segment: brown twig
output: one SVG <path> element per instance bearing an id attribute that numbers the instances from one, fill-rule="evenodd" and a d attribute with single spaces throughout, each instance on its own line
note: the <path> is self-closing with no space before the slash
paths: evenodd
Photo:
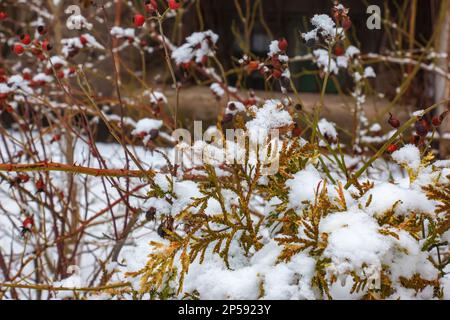
<path id="1" fill-rule="evenodd" d="M 23 164 L 0 164 L 0 171 L 13 172 L 28 172 L 37 171 L 44 172 L 55 171 L 88 175 L 92 176 L 111 177 L 122 177 L 139 178 L 143 178 L 154 175 L 154 170 L 148 170 L 144 171 L 140 170 L 111 169 L 100 169 L 75 165 L 66 164 L 50 162 L 37 162 L 39 163 Z"/>

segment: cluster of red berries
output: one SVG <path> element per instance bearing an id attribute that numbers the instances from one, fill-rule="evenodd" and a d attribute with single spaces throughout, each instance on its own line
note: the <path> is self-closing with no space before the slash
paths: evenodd
<path id="1" fill-rule="evenodd" d="M 152 14 L 158 10 L 157 0 L 147 0 L 145 3 L 145 8 L 148 13 Z M 169 0 L 168 3 L 169 8 L 173 10 L 176 10 L 180 8 L 182 4 L 182 0 Z"/>
<path id="2" fill-rule="evenodd" d="M 180 65 L 183 69 L 187 71 L 188 70 L 195 64 L 200 67 L 203 67 L 207 65 L 209 59 L 207 55 L 203 55 L 200 60 L 196 62 L 192 60 L 191 61 L 183 62 Z M 213 48 L 214 47 L 214 43 L 210 36 L 206 34 L 204 40 L 198 43 L 194 46 L 193 45 L 193 50 L 198 50 L 202 48 L 202 42 L 205 40 L 209 48 Z"/>
<path id="3" fill-rule="evenodd" d="M 14 53 L 20 56 L 25 52 L 25 48 L 31 44 L 31 53 L 35 56 L 41 61 L 45 60 L 45 56 L 43 53 L 44 51 L 48 52 L 54 48 L 48 40 L 38 41 L 40 40 L 36 39 L 32 42 L 30 34 L 24 34 L 20 36 L 20 42 L 16 42 L 13 47 Z M 38 30 L 39 34 L 43 35 L 47 33 L 47 31 L 44 26 L 39 26 L 37 30 Z"/>
<path id="4" fill-rule="evenodd" d="M 415 131 L 412 135 L 410 139 L 410 143 L 416 145 L 421 145 L 424 143 L 424 139 L 434 126 L 436 128 L 440 126 L 450 110 L 447 110 L 442 113 L 438 115 L 432 117 L 431 121 L 424 117 L 419 118 L 415 123 L 414 126 Z M 390 113 L 389 112 L 389 117 L 388 122 L 393 128 L 398 129 L 401 124 L 399 119 Z M 391 153 L 399 149 L 397 147 L 394 143 L 387 147 L 387 151 Z"/>
<path id="5" fill-rule="evenodd" d="M 411 143 L 418 145 L 422 144 L 423 140 L 432 129 L 434 127 L 436 128 L 440 126 L 447 115 L 448 111 L 448 110 L 439 115 L 433 116 L 431 120 L 424 117 L 421 118 L 416 121 L 414 126 L 415 130 L 415 134 L 411 138 Z"/>
<path id="6" fill-rule="evenodd" d="M 352 23 L 349 16 L 348 17 L 349 9 L 341 5 L 337 5 L 332 8 L 332 16 L 338 26 L 340 26 L 345 30 L 351 29 Z"/>
<path id="7" fill-rule="evenodd" d="M 287 61 L 281 61 L 278 54 L 276 54 L 271 57 L 272 72 L 272 76 L 276 79 L 280 79 L 285 69 L 288 68 Z M 279 49 L 283 54 L 286 53 L 287 47 L 288 47 L 288 43 L 286 39 L 283 38 L 278 41 L 278 45 Z"/>
<path id="8" fill-rule="evenodd" d="M 47 59 L 45 52 L 48 52 L 52 50 L 52 44 L 46 39 L 42 40 L 36 39 L 33 40 L 29 34 L 22 34 L 19 38 L 19 42 L 15 43 L 12 48 L 15 54 L 22 55 L 27 48 L 38 60 L 43 61 Z M 75 74 L 77 68 L 73 67 L 69 67 L 67 71 L 62 70 L 63 65 L 60 63 L 56 63 L 52 66 L 56 71 L 56 77 L 60 78 L 64 78 L 66 74 L 71 75 Z M 32 75 L 28 70 L 24 70 L 23 75 L 23 79 L 30 82 L 30 87 L 36 87 L 45 85 L 46 81 L 42 80 L 33 81 Z M 40 35 L 44 35 L 47 33 L 47 29 L 43 26 L 39 26 L 37 30 Z M 0 79 L 0 83 L 5 82 L 7 79 L 3 70 L 1 70 Z M 45 75 L 52 75 L 54 70 L 50 67 L 44 70 Z M 80 41 L 84 46 L 88 41 L 84 36 L 80 36 Z M 0 99 L 7 98 L 2 96 Z"/>
<path id="9" fill-rule="evenodd" d="M 31 50 L 32 54 L 36 56 L 41 61 L 45 60 L 45 55 L 42 53 L 45 51 L 50 51 L 52 48 L 52 46 L 48 40 L 39 41 L 38 39 L 32 40 L 30 34 L 24 34 L 20 36 L 20 42 L 16 42 L 13 46 L 13 50 L 16 55 L 21 55 L 25 52 L 25 48 L 32 44 Z M 44 35 L 47 33 L 47 29 L 43 26 L 38 26 L 37 30 L 40 35 Z"/>
<path id="10" fill-rule="evenodd" d="M 80 50 L 80 48 L 76 46 L 72 45 L 69 49 L 68 56 L 71 58 L 75 57 L 79 52 Z M 88 44 L 88 40 L 85 36 L 81 35 L 79 38 L 79 40 L 82 46 L 84 47 Z"/>
<path id="11" fill-rule="evenodd" d="M 249 74 L 253 72 L 259 70 L 260 74 L 267 77 L 271 76 L 276 79 L 281 79 L 284 72 L 288 67 L 287 61 L 280 59 L 280 55 L 284 55 L 288 47 L 288 41 L 283 38 L 278 40 L 278 48 L 281 54 L 273 54 L 267 64 L 262 63 L 256 60 L 249 60 L 247 56 L 242 59 L 242 63 L 246 69 Z"/>
<path id="12" fill-rule="evenodd" d="M 149 0 L 145 2 L 145 9 L 147 13 L 152 14 L 158 11 L 158 5 L 156 0 Z M 134 26 L 138 28 L 143 26 L 146 20 L 145 16 L 141 14 L 135 14 L 133 18 L 133 22 Z M 181 7 L 182 1 L 180 0 L 169 0 L 168 3 L 169 8 L 173 10 L 177 10 Z"/>

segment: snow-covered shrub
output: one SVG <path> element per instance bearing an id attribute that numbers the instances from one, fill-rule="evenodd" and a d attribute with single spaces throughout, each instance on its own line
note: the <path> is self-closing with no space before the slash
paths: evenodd
<path id="1" fill-rule="evenodd" d="M 310 19 L 312 29 L 301 36 L 311 51 L 305 56 L 290 57 L 286 38 L 268 42 L 267 53 L 258 58 L 242 40 L 242 53 L 232 70 L 225 70 L 216 52 L 221 43 L 218 35 L 212 30 L 197 32 L 177 41 L 168 37 L 166 20 L 171 20 L 177 35 L 184 1 L 150 1 L 137 10 L 130 1 L 123 5 L 135 18 L 108 27 L 105 37 L 97 36 L 97 25 L 104 27 L 103 10 L 110 10 L 115 2 L 92 8 L 91 15 L 75 15 L 68 21 L 84 29 L 55 34 L 44 26 L 54 18 L 42 0 L 28 9 L 38 18 L 27 25 L 35 33 L 16 37 L 14 23 L 3 13 L 0 20 L 12 33 L 0 32 L 0 41 L 13 47 L 14 60 L 0 65 L 0 105 L 2 113 L 14 120 L 11 128 L 2 128 L 0 143 L 0 190 L 0 298 L 40 298 L 48 290 L 50 298 L 167 299 L 450 299 L 450 160 L 436 160 L 432 141 L 448 112 L 429 117 L 442 102 L 410 115 L 409 120 L 398 120 L 392 107 L 389 119 L 368 120 L 363 108 L 372 89 L 371 82 L 377 75 L 371 62 L 375 55 L 362 53 L 352 42 L 349 10 L 341 5 L 333 6 L 331 15 L 317 14 Z M 178 127 L 184 122 L 178 111 L 181 87 L 195 83 L 211 90 L 211 108 L 221 108 L 217 122 L 205 131 L 202 138 L 191 139 L 189 130 Z M 353 123 L 344 128 L 322 116 L 327 85 L 343 72 L 353 81 L 349 93 Z M 311 113 L 292 81 L 291 64 L 307 60 L 313 60 L 322 89 Z M 268 88 L 280 87 L 278 98 L 262 98 L 257 92 L 241 90 L 246 77 L 258 72 Z M 164 71 L 149 80 L 145 63 L 150 56 Z M 101 124 L 107 131 L 108 145 L 95 140 Z M 137 54 L 141 64 L 137 68 L 128 58 Z M 230 74 L 240 79 L 235 87 L 229 85 Z M 417 66 L 439 72 L 419 60 Z M 230 140 L 227 129 L 235 135 Z"/>
<path id="2" fill-rule="evenodd" d="M 335 177 L 334 182 L 317 170 L 320 154 L 314 146 L 298 140 L 286 145 L 280 153 L 280 173 L 264 178 L 258 175 L 258 168 L 228 167 L 217 172 L 214 168 L 205 168 L 205 182 L 194 182 L 172 177 L 168 188 L 156 196 L 154 204 L 158 208 L 167 208 L 175 219 L 163 235 L 164 240 L 154 235 L 149 236 L 150 246 L 141 245 L 123 254 L 125 259 L 134 259 L 135 255 L 150 249 L 149 261 L 140 269 L 126 267 L 128 278 L 134 283 L 137 291 L 167 298 L 193 294 L 205 299 L 225 299 L 229 298 L 248 299 L 321 299 L 325 298 L 344 299 L 362 298 L 379 299 L 443 297 L 443 257 L 449 253 L 442 245 L 448 241 L 449 229 L 448 190 L 450 186 L 450 164 L 441 162 L 439 168 L 432 165 L 424 167 L 414 183 L 398 181 L 400 185 L 386 183 L 376 179 L 362 179 L 349 189 L 344 189 L 345 179 Z M 189 192 L 178 192 L 187 188 Z"/>

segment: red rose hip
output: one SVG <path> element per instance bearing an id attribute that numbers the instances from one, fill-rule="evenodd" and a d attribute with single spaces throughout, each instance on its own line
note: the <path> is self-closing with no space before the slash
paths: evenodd
<path id="1" fill-rule="evenodd" d="M 284 38 L 283 38 L 279 40 L 278 45 L 279 49 L 282 51 L 286 51 L 288 46 L 288 43 L 286 39 Z"/>
<path id="2" fill-rule="evenodd" d="M 181 6 L 181 0 L 169 0 L 168 4 L 170 9 L 175 10 L 179 9 Z"/>
<path id="3" fill-rule="evenodd" d="M 139 27 L 143 26 L 143 25 L 145 22 L 145 18 L 144 16 L 140 14 L 136 14 L 134 17 L 133 22 L 135 26 L 135 27 Z"/>
<path id="4" fill-rule="evenodd" d="M 14 53 L 18 55 L 22 55 L 24 52 L 24 48 L 21 44 L 17 43 L 15 45 L 14 43 L 13 49 Z"/>
<path id="5" fill-rule="evenodd" d="M 29 34 L 23 34 L 25 35 L 21 35 L 20 39 L 22 43 L 22 44 L 27 45 L 29 45 L 31 42 L 31 38 Z"/>

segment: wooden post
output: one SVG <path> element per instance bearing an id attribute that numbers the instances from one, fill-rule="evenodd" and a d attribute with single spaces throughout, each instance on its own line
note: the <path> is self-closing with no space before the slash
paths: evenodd
<path id="1" fill-rule="evenodd" d="M 440 28 L 438 36 L 436 39 L 436 49 L 438 53 L 450 53 L 450 0 L 443 0 L 441 6 L 440 15 L 444 15 L 441 25 L 437 27 Z M 444 159 L 450 155 L 450 120 L 448 115 L 440 127 L 440 156 Z M 437 102 L 449 97 L 450 89 L 450 82 L 444 77 L 436 76 L 435 85 L 435 101 Z M 449 56 L 445 57 L 439 57 L 436 62 L 437 66 L 448 72 Z M 438 110 L 439 115 L 440 114 L 448 109 L 448 105 L 441 105 Z"/>

